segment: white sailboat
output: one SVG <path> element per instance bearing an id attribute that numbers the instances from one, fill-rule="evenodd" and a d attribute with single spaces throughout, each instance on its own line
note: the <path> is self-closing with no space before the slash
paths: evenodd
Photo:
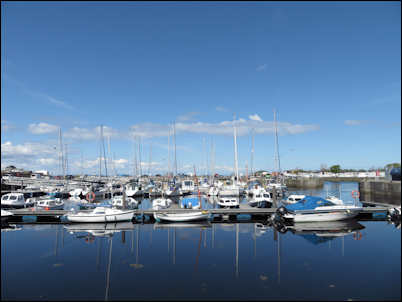
<path id="1" fill-rule="evenodd" d="M 127 221 L 132 220 L 134 211 L 132 210 L 125 210 L 113 208 L 103 207 L 96 207 L 95 209 L 89 212 L 81 212 L 75 213 L 74 211 L 66 215 L 66 219 L 71 222 L 106 222 Z"/>

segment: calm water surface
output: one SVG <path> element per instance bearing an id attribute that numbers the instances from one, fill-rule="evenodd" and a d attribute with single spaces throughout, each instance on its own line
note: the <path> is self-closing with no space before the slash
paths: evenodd
<path id="1" fill-rule="evenodd" d="M 253 222 L 239 223 L 185 224 L 133 224 L 129 222 L 112 224 L 36 225 L 17 225 L 16 229 L 8 231 L 2 229 L 1 238 L 1 300 L 193 300 L 197 299 L 242 300 L 401 300 L 401 230 L 386 221 L 351 221 L 343 222 L 293 225 L 282 234 L 271 227 L 261 228 L 261 224 Z M 356 187 L 357 183 L 343 183 L 341 187 L 327 182 L 324 189 L 311 192 L 315 195 L 326 196 L 326 189 L 341 192 L 343 199 Z M 146 206 L 149 201 L 143 200 L 142 206 Z M 297 192 L 310 194 L 310 190 Z"/>

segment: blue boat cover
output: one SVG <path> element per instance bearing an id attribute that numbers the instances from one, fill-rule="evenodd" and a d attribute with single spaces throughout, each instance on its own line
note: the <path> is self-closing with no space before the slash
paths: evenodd
<path id="1" fill-rule="evenodd" d="M 314 196 L 306 196 L 305 198 L 293 204 L 285 206 L 287 210 L 291 211 L 304 210 L 312 210 L 320 206 L 331 206 L 336 205 L 333 203 L 323 198 Z"/>
<path id="2" fill-rule="evenodd" d="M 302 237 L 308 241 L 316 245 L 321 244 L 319 243 L 324 243 L 334 239 L 338 237 L 332 236 L 334 237 L 330 236 L 321 237 L 323 236 L 318 236 L 315 234 L 298 234 Z"/>
<path id="3" fill-rule="evenodd" d="M 183 198 L 181 201 L 181 207 L 183 208 L 187 208 L 189 207 L 189 203 L 191 203 L 192 207 L 199 205 L 199 198 L 197 197 L 195 198 Z"/>

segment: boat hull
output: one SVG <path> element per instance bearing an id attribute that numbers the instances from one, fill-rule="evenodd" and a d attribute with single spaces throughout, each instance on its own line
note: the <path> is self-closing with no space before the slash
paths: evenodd
<path id="1" fill-rule="evenodd" d="M 195 212 L 193 213 L 154 213 L 154 217 L 156 221 L 161 222 L 161 221 L 172 222 L 184 222 L 197 221 L 206 220 L 210 217 L 208 213 L 199 212 Z"/>
<path id="2" fill-rule="evenodd" d="M 66 215 L 67 220 L 71 222 L 91 223 L 100 222 L 109 222 L 124 221 L 128 221 L 132 220 L 133 216 L 133 211 L 129 211 L 129 212 L 118 213 L 114 214 L 98 215 L 86 215 L 70 214 Z"/>
<path id="3" fill-rule="evenodd" d="M 316 222 L 335 221 L 344 220 L 353 218 L 359 214 L 359 211 L 344 210 L 344 211 L 325 212 L 321 213 L 320 212 L 316 213 L 302 213 L 288 214 L 284 215 L 284 218 L 287 219 L 291 220 L 294 222 Z"/>

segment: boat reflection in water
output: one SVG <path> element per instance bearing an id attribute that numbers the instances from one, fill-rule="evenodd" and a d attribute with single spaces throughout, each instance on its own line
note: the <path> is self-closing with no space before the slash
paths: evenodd
<path id="1" fill-rule="evenodd" d="M 112 245 L 113 241 L 112 238 L 115 233 L 123 232 L 125 235 L 124 231 L 133 230 L 135 225 L 131 222 L 120 222 L 116 223 L 108 223 L 102 224 L 96 223 L 92 224 L 86 223 L 69 225 L 64 227 L 69 231 L 70 234 L 79 233 L 77 234 L 84 232 L 88 234 L 84 235 L 77 235 L 77 238 L 83 238 L 86 242 L 91 243 L 95 242 L 95 237 L 104 237 L 108 238 L 109 246 L 109 256 L 108 261 L 106 282 L 105 291 L 105 296 L 104 300 L 107 301 L 109 297 L 110 280 L 110 276 L 112 255 Z M 101 245 L 98 246 L 101 247 Z"/>
<path id="2" fill-rule="evenodd" d="M 280 225 L 275 225 L 275 227 L 278 231 L 282 233 L 286 233 L 289 229 L 293 234 L 301 236 L 308 241 L 316 245 L 322 243 L 327 242 L 336 238 L 342 237 L 342 238 L 348 235 L 352 235 L 355 240 L 362 240 L 362 233 L 359 231 L 366 228 L 355 220 L 347 220 L 345 221 L 319 222 L 300 223 L 296 223 L 292 225 Z"/>
<path id="3" fill-rule="evenodd" d="M 77 238 L 86 238 L 91 236 L 98 237 L 111 237 L 115 233 L 123 231 L 133 230 L 136 226 L 131 222 L 119 222 L 115 223 L 76 223 L 69 225 L 63 227 L 71 234 L 86 232 L 88 234 L 84 236 L 77 236 Z"/>

